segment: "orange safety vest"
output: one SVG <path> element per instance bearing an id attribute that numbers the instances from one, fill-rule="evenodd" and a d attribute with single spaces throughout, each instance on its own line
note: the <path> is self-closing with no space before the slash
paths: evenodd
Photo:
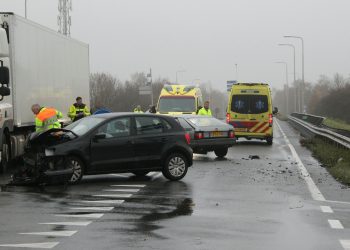
<path id="1" fill-rule="evenodd" d="M 35 120 L 36 126 L 36 131 L 42 131 L 48 129 L 55 128 L 59 128 L 61 127 L 59 121 L 58 123 L 58 118 L 62 117 L 62 113 L 53 108 L 42 108 L 38 114 L 36 116 L 36 122 Z"/>

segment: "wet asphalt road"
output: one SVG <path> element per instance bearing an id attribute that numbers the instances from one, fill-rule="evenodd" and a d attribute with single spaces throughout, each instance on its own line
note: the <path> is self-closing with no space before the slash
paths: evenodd
<path id="1" fill-rule="evenodd" d="M 92 176 L 86 177 L 80 185 L 67 187 L 53 186 L 42 189 L 31 187 L 11 187 L 0 192 L 0 249 L 15 249 L 20 246 L 30 249 L 50 248 L 55 249 L 270 249 L 310 249 L 325 250 L 350 249 L 350 190 L 333 179 L 299 142 L 299 135 L 287 123 L 279 121 L 280 125 L 324 199 L 315 200 L 311 194 L 316 191 L 305 180 L 310 176 L 301 175 L 297 163 L 285 139 L 275 124 L 274 145 L 270 146 L 258 141 L 242 141 L 230 149 L 226 159 L 220 161 L 211 153 L 205 156 L 195 155 L 194 167 L 190 168 L 186 177 L 181 182 L 170 182 L 157 173 L 152 173 L 144 178 L 135 178 L 131 174 Z"/>

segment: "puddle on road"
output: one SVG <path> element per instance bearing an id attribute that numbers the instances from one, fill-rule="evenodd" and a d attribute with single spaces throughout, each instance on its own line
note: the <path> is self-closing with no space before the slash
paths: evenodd
<path id="1" fill-rule="evenodd" d="M 153 212 L 149 214 L 145 215 L 140 219 L 143 221 L 147 221 L 147 222 L 173 218 L 179 216 L 191 215 L 193 212 L 193 208 L 195 205 L 193 202 L 191 198 L 185 198 L 184 200 L 177 205 L 175 209 L 169 212 Z"/>

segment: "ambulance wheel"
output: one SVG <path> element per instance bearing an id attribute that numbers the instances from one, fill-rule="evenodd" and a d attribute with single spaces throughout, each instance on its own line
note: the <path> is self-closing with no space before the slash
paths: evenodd
<path id="1" fill-rule="evenodd" d="M 268 145 L 272 145 L 273 143 L 273 137 L 268 137 L 266 140 Z"/>

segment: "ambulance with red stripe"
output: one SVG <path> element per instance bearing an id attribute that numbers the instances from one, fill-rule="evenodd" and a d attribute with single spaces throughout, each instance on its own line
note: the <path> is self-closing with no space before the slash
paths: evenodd
<path id="1" fill-rule="evenodd" d="M 233 125 L 235 129 L 235 134 L 237 138 L 256 139 L 266 140 L 269 145 L 272 145 L 273 141 L 273 114 L 278 110 L 273 111 L 272 106 L 272 101 L 271 92 L 268 84 L 260 83 L 237 83 L 232 86 L 229 96 L 226 119 L 227 123 Z"/>

